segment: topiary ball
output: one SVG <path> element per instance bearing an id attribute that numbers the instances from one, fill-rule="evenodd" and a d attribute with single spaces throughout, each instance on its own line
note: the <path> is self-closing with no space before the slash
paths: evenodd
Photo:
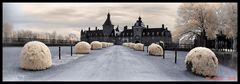
<path id="1" fill-rule="evenodd" d="M 75 53 L 78 54 L 86 54 L 90 53 L 91 49 L 91 45 L 88 43 L 83 41 L 78 43 L 75 45 Z"/>
<path id="2" fill-rule="evenodd" d="M 48 68 L 52 66 L 52 61 L 51 54 L 49 49 L 44 43 L 37 41 L 33 41 L 26 43 L 22 49 L 21 52 L 21 68 L 29 70 L 43 70 Z"/>
<path id="3" fill-rule="evenodd" d="M 187 70 L 199 75 L 206 76 L 216 76 L 217 72 L 218 62 L 218 60 L 215 54 L 214 53 L 214 52 L 207 48 L 203 47 L 197 47 L 193 49 L 187 54 L 187 56 L 185 58 L 185 62 Z"/>
<path id="4" fill-rule="evenodd" d="M 97 50 L 102 48 L 102 43 L 98 41 L 95 41 L 91 42 L 91 47 L 93 50 Z"/>
<path id="5" fill-rule="evenodd" d="M 148 47 L 148 51 L 149 55 L 151 55 L 162 56 L 163 54 L 163 49 L 160 45 L 153 43 L 149 46 Z"/>

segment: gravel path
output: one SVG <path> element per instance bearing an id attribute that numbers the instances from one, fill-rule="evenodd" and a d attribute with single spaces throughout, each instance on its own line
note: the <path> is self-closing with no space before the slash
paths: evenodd
<path id="1" fill-rule="evenodd" d="M 199 76 L 197 76 L 187 71 L 184 64 L 184 59 L 187 53 L 188 52 L 178 51 L 178 57 L 177 64 L 174 63 L 174 51 L 166 51 L 165 60 L 161 57 L 157 56 L 152 56 L 148 55 L 146 51 L 136 51 L 132 49 L 119 45 L 117 45 L 99 50 L 92 50 L 90 54 L 83 54 L 79 55 L 73 54 L 73 56 L 70 56 L 70 47 L 62 47 L 63 55 L 62 60 L 58 60 L 58 47 L 49 47 L 52 53 L 53 59 L 53 66 L 49 69 L 41 71 L 25 71 L 19 68 L 19 56 L 21 48 L 11 47 L 7 47 L 3 48 L 3 81 L 176 81 L 205 81 L 210 79 Z M 215 80 L 225 81 L 229 81 L 229 78 L 237 80 L 237 71 L 221 65 L 219 65 L 218 74 L 216 78 L 210 80 L 217 81 Z M 12 54 L 11 51 L 16 51 Z"/>

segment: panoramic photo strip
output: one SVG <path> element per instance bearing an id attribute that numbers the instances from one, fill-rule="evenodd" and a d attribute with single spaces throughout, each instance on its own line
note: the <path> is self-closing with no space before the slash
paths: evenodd
<path id="1" fill-rule="evenodd" d="M 222 2 L 210 3 L 206 2 L 196 3 L 134 3 L 8 3 L 3 3 L 2 43 L 3 47 L 2 60 L 2 75 L 3 81 L 212 81 L 210 82 L 227 81 L 234 82 L 238 81 L 237 58 L 238 60 L 237 41 L 237 35 L 238 31 L 237 24 L 238 11 L 237 3 Z"/>

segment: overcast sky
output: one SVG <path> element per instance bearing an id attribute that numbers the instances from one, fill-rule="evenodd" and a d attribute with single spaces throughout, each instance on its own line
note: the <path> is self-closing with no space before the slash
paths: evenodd
<path id="1" fill-rule="evenodd" d="M 111 20 L 116 29 L 117 24 L 120 26 L 120 30 L 123 30 L 123 26 L 127 25 L 129 29 L 135 23 L 139 16 L 141 16 L 143 21 L 145 25 L 149 25 L 149 27 L 159 27 L 163 24 L 168 27 L 169 30 L 173 31 L 176 23 L 177 12 L 178 6 L 182 3 L 3 3 L 3 23 L 9 23 L 14 26 L 14 30 L 30 30 L 36 32 L 47 32 L 51 33 L 51 32 L 55 31 L 59 34 L 63 34 L 66 35 L 70 33 L 74 33 L 75 34 L 80 35 L 80 30 L 82 29 L 87 30 L 89 26 L 93 30 L 96 26 L 100 29 L 102 29 L 102 25 L 107 17 L 107 13 L 110 12 L 111 16 Z"/>

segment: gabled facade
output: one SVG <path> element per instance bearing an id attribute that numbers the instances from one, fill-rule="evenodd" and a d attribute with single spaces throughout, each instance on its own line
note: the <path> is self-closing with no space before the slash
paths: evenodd
<path id="1" fill-rule="evenodd" d="M 111 21 L 110 15 L 108 12 L 107 17 L 107 18 L 103 25 L 103 30 L 98 30 L 100 29 L 95 28 L 95 30 L 90 30 L 90 27 L 89 29 L 84 31 L 82 29 L 81 32 L 81 41 L 86 41 L 90 43 L 91 42 L 96 40 L 99 41 L 112 42 L 116 44 L 121 44 L 125 42 L 142 43 L 143 43 L 146 45 L 150 45 L 151 43 L 155 43 L 161 41 L 163 41 L 166 45 L 172 43 L 172 38 L 171 33 L 167 28 L 166 26 L 165 28 L 163 23 L 161 28 L 149 28 L 149 26 L 144 24 L 140 15 L 138 19 L 132 27 L 131 29 L 127 29 L 129 28 L 126 26 L 124 26 L 124 30 L 121 32 L 119 31 L 119 27 L 117 26 L 118 27 L 114 29 L 114 26 Z"/>

